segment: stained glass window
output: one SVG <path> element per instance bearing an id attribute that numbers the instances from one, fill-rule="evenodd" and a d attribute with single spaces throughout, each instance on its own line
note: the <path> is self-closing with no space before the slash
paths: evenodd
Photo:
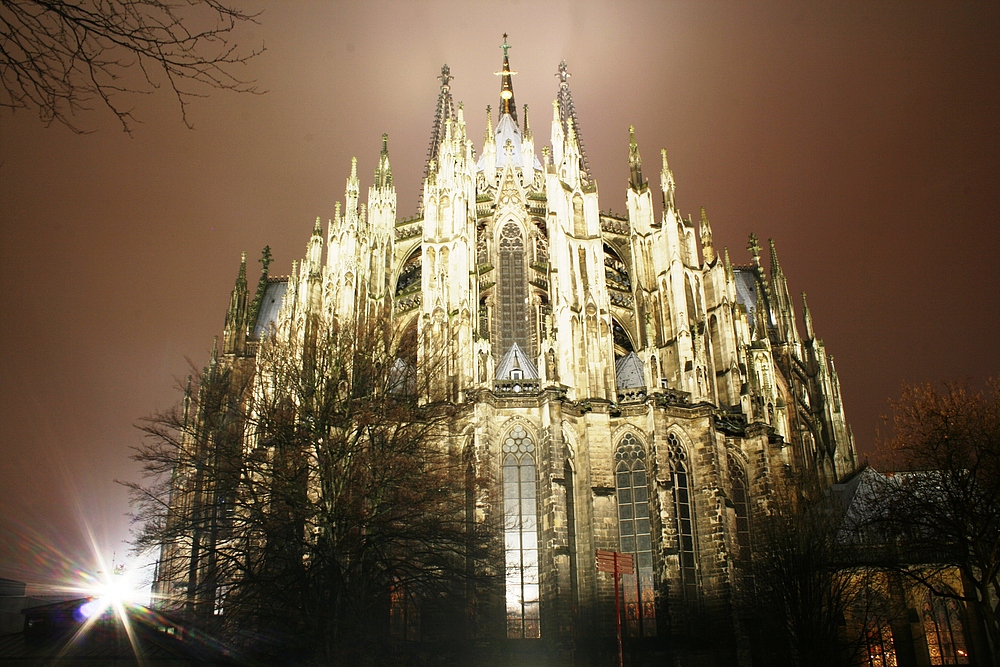
<path id="1" fill-rule="evenodd" d="M 419 610 L 415 602 L 404 586 L 396 583 L 390 590 L 390 637 L 399 640 L 418 641 L 420 637 L 420 617 Z"/>
<path id="2" fill-rule="evenodd" d="M 680 570 L 684 598 L 689 602 L 697 602 L 698 596 L 695 537 L 692 506 L 690 494 L 690 479 L 686 454 L 675 434 L 668 434 L 669 456 L 672 468 L 672 489 L 677 533 Z"/>
<path id="3" fill-rule="evenodd" d="M 500 306 L 498 310 L 499 322 L 495 330 L 500 332 L 499 348 L 503 354 L 516 342 L 526 352 L 530 354 L 531 350 L 528 334 L 526 298 L 526 278 L 524 264 L 524 241 L 519 227 L 514 223 L 508 223 L 502 228 L 499 246 L 500 267 L 499 278 L 499 296 Z"/>
<path id="4" fill-rule="evenodd" d="M 867 658 L 869 667 L 897 667 L 897 662 L 892 633 L 887 619 L 882 616 L 875 616 L 869 619 L 866 637 Z"/>
<path id="5" fill-rule="evenodd" d="M 502 447 L 503 456 L 502 471 L 504 508 L 506 603 L 508 638 L 540 638 L 539 581 L 537 515 L 537 491 L 535 457 L 535 447 L 530 436 L 522 425 L 516 425 L 504 440 Z"/>
<path id="6" fill-rule="evenodd" d="M 627 628 L 630 636 L 655 636 L 656 632 L 651 530 L 649 506 L 649 493 L 646 469 L 646 453 L 634 435 L 626 434 L 620 441 L 616 451 L 616 485 L 618 505 L 620 551 L 633 554 L 637 573 L 622 575 L 622 586 L 624 594 Z"/>
<path id="7" fill-rule="evenodd" d="M 923 608 L 923 623 L 931 665 L 970 664 L 961 621 L 960 606 L 956 600 L 939 596 L 930 595 Z"/>

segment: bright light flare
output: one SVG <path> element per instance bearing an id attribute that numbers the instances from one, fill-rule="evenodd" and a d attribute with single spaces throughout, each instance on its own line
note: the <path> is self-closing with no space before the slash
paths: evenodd
<path id="1" fill-rule="evenodd" d="M 84 604 L 77 610 L 78 620 L 82 621 L 99 618 L 111 611 L 117 615 L 119 619 L 125 621 L 125 607 L 134 605 L 136 600 L 141 598 L 143 594 L 137 583 L 137 574 L 135 570 L 127 570 L 118 566 L 111 575 L 104 574 L 92 585 L 81 589 L 91 600 Z"/>

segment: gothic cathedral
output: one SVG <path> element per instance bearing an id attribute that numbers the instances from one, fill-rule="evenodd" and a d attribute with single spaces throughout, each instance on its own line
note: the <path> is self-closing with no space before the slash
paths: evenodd
<path id="1" fill-rule="evenodd" d="M 500 516 L 505 617 L 496 617 L 496 636 L 570 652 L 582 633 L 614 634 L 612 578 L 598 572 L 594 555 L 599 549 L 633 555 L 634 573 L 622 576 L 624 633 L 657 642 L 672 637 L 732 635 L 734 568 L 753 546 L 752 516 L 777 481 L 808 476 L 826 486 L 857 468 L 855 448 L 844 414 L 836 369 L 816 333 L 802 294 L 803 336 L 773 242 L 766 272 L 758 240 L 750 234 L 748 262 L 740 265 L 715 248 L 708 216 L 682 217 L 675 204 L 675 181 L 664 151 L 658 177 L 663 214 L 654 214 L 653 194 L 632 132 L 624 216 L 603 211 L 583 144 L 565 62 L 559 64 L 549 143 L 537 150 L 526 107 L 517 109 L 505 38 L 496 122 L 488 108 L 484 144 L 477 156 L 460 103 L 453 102 L 450 68 L 443 66 L 418 214 L 399 218 L 386 137 L 365 205 L 354 161 L 343 202 L 324 234 L 318 219 L 304 257 L 287 277 L 267 276 L 267 261 L 255 307 L 248 307 L 245 258 L 226 322 L 218 363 L 250 363 L 262 338 L 311 312 L 347 318 L 374 303 L 390 305 L 394 320 L 449 350 L 434 391 L 457 408 L 453 432 L 481 478 L 496 482 L 477 499 L 476 517 Z M 168 596 L 172 583 L 161 576 L 155 589 Z"/>

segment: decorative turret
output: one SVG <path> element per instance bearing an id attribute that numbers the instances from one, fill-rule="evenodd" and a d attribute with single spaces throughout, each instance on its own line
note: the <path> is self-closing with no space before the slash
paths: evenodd
<path id="1" fill-rule="evenodd" d="M 662 164 L 660 181 L 663 198 L 663 205 L 665 210 L 675 210 L 675 181 L 671 169 L 669 168 L 666 149 L 664 147 L 661 151 Z"/>
<path id="2" fill-rule="evenodd" d="M 780 339 L 787 343 L 798 344 L 799 338 L 794 313 L 794 308 L 788 290 L 787 283 L 780 264 L 773 239 L 769 239 L 771 264 L 771 302 L 776 306 Z"/>
<path id="3" fill-rule="evenodd" d="M 640 192 L 647 188 L 648 184 L 643 178 L 641 168 L 641 158 L 635 137 L 634 125 L 629 127 L 630 139 L 629 158 L 630 174 L 629 185 L 631 189 Z"/>
<path id="4" fill-rule="evenodd" d="M 248 294 L 246 276 L 246 255 L 244 251 L 241 256 L 241 262 L 234 288 L 231 293 L 231 299 L 225 320 L 223 348 L 223 354 L 235 354 L 240 355 L 244 353 L 247 333 Z"/>
<path id="5" fill-rule="evenodd" d="M 560 79 L 557 101 L 557 112 L 563 135 L 568 140 L 572 134 L 577 147 L 579 158 L 579 167 L 582 179 L 588 183 L 591 179 L 589 165 L 583 145 L 576 113 L 568 83 L 568 78 L 570 77 L 565 60 L 560 63 L 556 76 Z"/>
<path id="6" fill-rule="evenodd" d="M 712 240 L 712 230 L 704 207 L 700 208 L 700 217 L 699 228 L 704 260 L 706 264 L 711 264 L 715 261 L 716 256 Z"/>
<path id="7" fill-rule="evenodd" d="M 425 181 L 432 173 L 432 163 L 436 163 L 439 146 L 444 135 L 447 120 L 453 118 L 455 114 L 453 98 L 451 93 L 450 82 L 453 78 L 450 74 L 450 67 L 445 63 L 441 69 L 441 73 L 438 78 L 441 83 L 435 112 L 427 158 L 425 165 L 424 176 Z M 423 192 L 421 191 L 418 203 L 418 214 L 423 212 Z"/>
<path id="8" fill-rule="evenodd" d="M 395 235 L 394 231 L 396 215 L 396 197 L 388 151 L 388 135 L 383 133 L 381 151 L 374 177 L 374 185 L 369 189 L 367 210 L 368 214 L 367 236 L 364 240 L 368 248 L 368 256 L 360 258 L 367 274 L 367 293 L 370 300 L 376 305 L 381 305 L 389 293 L 393 252 Z"/>
<path id="9" fill-rule="evenodd" d="M 375 171 L 374 180 L 374 184 L 375 188 L 389 188 L 393 187 L 393 180 L 391 167 L 389 161 L 387 144 L 388 134 L 382 133 L 382 148 L 378 165 Z"/>
<path id="10" fill-rule="evenodd" d="M 803 308 L 803 316 L 806 332 L 806 339 L 811 341 L 811 340 L 815 339 L 815 335 L 811 313 L 807 301 L 805 292 L 801 293 Z"/>

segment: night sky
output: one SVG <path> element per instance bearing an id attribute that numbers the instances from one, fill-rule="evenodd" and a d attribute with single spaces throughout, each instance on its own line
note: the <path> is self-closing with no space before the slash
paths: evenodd
<path id="1" fill-rule="evenodd" d="M 0 112 L 0 576 L 46 584 L 74 569 L 94 568 L 87 530 L 105 558 L 128 551 L 127 495 L 113 480 L 138 478 L 128 450 L 141 439 L 133 424 L 178 400 L 177 385 L 193 365 L 203 367 L 222 323 L 243 249 L 248 252 L 253 286 L 261 247 L 270 243 L 275 259 L 271 273 L 284 274 L 303 253 L 316 217 L 331 218 L 355 155 L 365 194 L 387 131 L 401 217 L 414 214 L 443 62 L 451 66 L 454 99 L 464 101 L 470 136 L 481 151 L 486 105 L 498 106 L 501 33 L 509 33 L 516 103 L 528 104 L 537 150 L 548 143 L 558 61 L 567 60 L 584 145 L 599 187 L 601 208 L 625 213 L 629 124 L 633 124 L 657 203 L 660 147 L 667 148 L 682 215 L 706 206 L 717 248 L 728 245 L 734 263 L 748 263 L 747 234 L 775 239 L 792 294 L 807 291 L 817 332 L 837 361 L 847 415 L 862 456 L 874 447 L 877 429 L 901 383 L 970 378 L 976 383 L 1000 370 L 997 252 L 1000 245 L 1000 4 L 955 2 L 617 3 L 281 3 L 265 4 L 259 25 L 241 32 L 245 46 L 267 46 L 245 71 L 267 94 L 214 93 L 191 104 L 189 131 L 167 92 L 134 99 L 137 127 L 129 138 L 103 108 L 78 118 L 90 135 L 42 125 L 32 112 Z"/>

